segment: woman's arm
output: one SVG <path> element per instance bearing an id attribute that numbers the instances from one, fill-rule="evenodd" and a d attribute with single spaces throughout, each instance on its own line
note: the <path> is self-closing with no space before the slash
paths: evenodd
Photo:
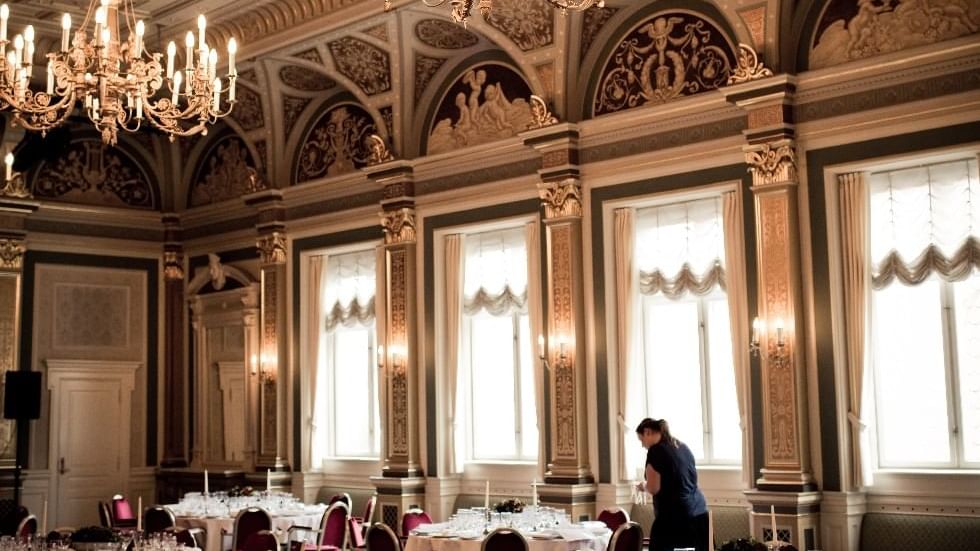
<path id="1" fill-rule="evenodd" d="M 661 479 L 660 475 L 650 464 L 646 464 L 646 491 L 652 495 L 656 495 L 660 491 Z"/>

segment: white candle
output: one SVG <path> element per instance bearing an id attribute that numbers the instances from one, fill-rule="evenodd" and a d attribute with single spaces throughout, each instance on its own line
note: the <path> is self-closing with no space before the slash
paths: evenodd
<path id="1" fill-rule="evenodd" d="M 215 113 L 220 112 L 220 104 L 221 86 L 221 82 L 219 78 L 215 78 L 214 81 L 213 104 L 213 110 Z"/>
<path id="2" fill-rule="evenodd" d="M 199 35 L 198 41 L 203 51 L 205 47 L 205 38 L 206 20 L 205 16 L 203 14 L 199 15 L 197 22 Z"/>
<path id="3" fill-rule="evenodd" d="M 47 94 L 52 95 L 54 91 L 54 78 L 53 61 L 49 60 L 47 67 Z"/>
<path id="4" fill-rule="evenodd" d="M 206 496 L 209 492 L 208 472 L 206 468 L 204 471 L 204 493 Z"/>
<path id="5" fill-rule="evenodd" d="M 26 25 L 24 33 L 25 46 L 24 53 L 24 65 L 31 65 L 33 60 L 35 32 L 33 25 Z"/>
<path id="6" fill-rule="evenodd" d="M 185 50 L 186 68 L 189 72 L 193 66 L 193 56 L 194 36 L 192 32 L 189 30 L 185 37 Z"/>
<path id="7" fill-rule="evenodd" d="M 173 78 L 173 88 L 172 103 L 176 106 L 178 105 L 180 89 L 182 82 L 183 73 L 177 71 Z"/>
<path id="8" fill-rule="evenodd" d="M 229 58 L 229 75 L 237 75 L 235 63 L 235 58 L 237 51 L 237 43 L 235 38 L 229 38 L 227 49 Z"/>
<path id="9" fill-rule="evenodd" d="M 778 541 L 777 532 L 776 519 L 774 505 L 771 505 L 770 513 L 771 521 L 771 527 L 772 535 L 771 540 L 774 544 Z"/>
<path id="10" fill-rule="evenodd" d="M 140 57 L 141 55 L 143 43 L 143 38 L 145 31 L 145 26 L 144 21 L 140 20 L 136 23 L 135 32 L 136 37 L 135 40 L 135 57 Z"/>
<path id="11" fill-rule="evenodd" d="M 6 166 L 6 181 L 10 181 L 12 178 L 12 166 L 14 161 L 14 157 L 12 153 L 8 152 L 5 157 L 4 161 Z"/>
<path id="12" fill-rule="evenodd" d="M 267 469 L 266 492 L 271 492 L 271 469 Z"/>
<path id="13" fill-rule="evenodd" d="M 141 494 L 138 498 L 137 517 L 137 529 L 136 527 L 137 532 L 142 532 L 142 517 L 143 511 L 142 502 L 142 498 Z"/>
<path id="14" fill-rule="evenodd" d="M 236 99 L 236 80 L 233 76 L 229 80 L 230 82 L 230 86 L 228 90 L 228 98 L 230 102 L 234 102 Z"/>
<path id="15" fill-rule="evenodd" d="M 69 39 L 71 24 L 71 17 L 69 13 L 64 13 L 62 20 L 62 41 L 61 48 L 63 52 L 68 51 L 69 47 Z"/>
<path id="16" fill-rule="evenodd" d="M 41 535 L 47 535 L 47 525 L 48 505 L 48 501 L 45 499 L 43 502 L 42 513 Z"/>
<path id="17" fill-rule="evenodd" d="M 7 26 L 9 15 L 9 9 L 7 4 L 3 4 L 0 8 L 0 40 L 7 41 Z"/>
<path id="18" fill-rule="evenodd" d="M 216 71 L 218 60 L 218 55 L 216 49 L 211 49 L 209 53 L 208 60 L 208 74 L 210 79 L 215 79 L 216 75 Z"/>
<path id="19" fill-rule="evenodd" d="M 138 92 L 136 99 L 136 119 L 143 119 L 143 111 L 142 94 Z"/>
<path id="20" fill-rule="evenodd" d="M 176 45 L 174 41 L 170 41 L 167 47 L 167 57 L 166 74 L 167 78 L 173 78 L 174 74 L 174 59 L 176 52 Z"/>
<path id="21" fill-rule="evenodd" d="M 489 511 L 490 498 L 489 496 L 490 488 L 490 484 L 488 479 L 485 483 L 485 511 Z"/>
<path id="22" fill-rule="evenodd" d="M 536 507 L 537 507 L 538 503 L 537 483 L 534 479 L 532 482 L 532 505 Z"/>

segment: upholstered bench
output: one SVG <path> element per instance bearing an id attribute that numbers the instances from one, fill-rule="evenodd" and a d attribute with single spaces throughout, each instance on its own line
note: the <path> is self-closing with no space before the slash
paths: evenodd
<path id="1" fill-rule="evenodd" d="M 730 539 L 747 537 L 750 533 L 749 516 L 748 508 L 743 507 L 719 506 L 711 506 L 715 543 L 718 545 Z M 642 527 L 645 539 L 649 537 L 649 533 L 654 517 L 652 505 L 640 505 L 634 504 L 630 511 L 630 520 L 638 523 Z"/>
<path id="2" fill-rule="evenodd" d="M 886 513 L 866 513 L 862 520 L 860 542 L 860 551 L 977 551 L 980 547 L 980 518 L 928 515 L 921 515 Z"/>

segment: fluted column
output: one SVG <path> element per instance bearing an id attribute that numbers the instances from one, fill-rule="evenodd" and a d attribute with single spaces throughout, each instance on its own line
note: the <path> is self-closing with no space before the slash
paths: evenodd
<path id="1" fill-rule="evenodd" d="M 587 383 L 585 349 L 586 340 L 582 224 L 582 193 L 578 163 L 578 129 L 576 125 L 551 123 L 522 134 L 524 142 L 540 152 L 543 160 L 538 189 L 544 212 L 546 247 L 547 300 L 545 313 L 547 362 L 546 385 L 551 395 L 548 431 L 549 455 L 541 493 L 543 502 L 566 508 L 575 517 L 594 514 L 596 487 L 589 463 L 587 411 Z"/>
<path id="2" fill-rule="evenodd" d="M 171 213 L 163 215 L 165 239 L 163 250 L 164 296 L 164 340 L 163 344 L 164 358 L 164 456 L 160 466 L 167 467 L 184 467 L 188 465 L 187 450 L 187 387 L 188 373 L 184 355 L 185 281 L 185 270 L 180 221 L 178 215 Z"/>

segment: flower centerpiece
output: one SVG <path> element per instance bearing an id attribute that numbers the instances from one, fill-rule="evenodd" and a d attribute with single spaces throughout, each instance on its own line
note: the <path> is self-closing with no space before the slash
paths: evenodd
<path id="1" fill-rule="evenodd" d="M 252 496 L 255 492 L 254 488 L 250 486 L 241 487 L 237 486 L 233 486 L 228 492 L 228 497 L 243 497 Z"/>
<path id="2" fill-rule="evenodd" d="M 494 503 L 493 510 L 499 513 L 519 513 L 523 512 L 525 505 L 520 499 L 512 498 L 495 504 Z"/>

